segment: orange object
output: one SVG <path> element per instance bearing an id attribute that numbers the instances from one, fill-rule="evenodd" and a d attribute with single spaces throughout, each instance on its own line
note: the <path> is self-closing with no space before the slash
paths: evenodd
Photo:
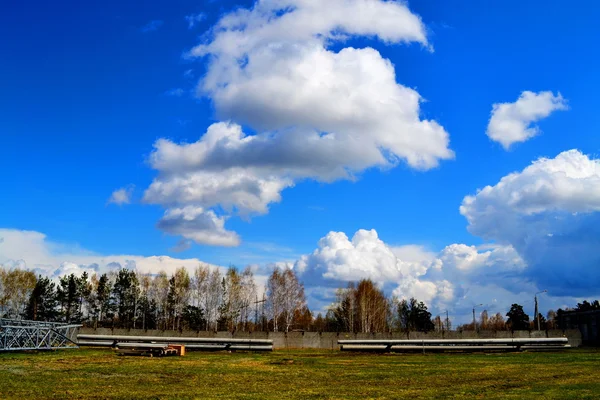
<path id="1" fill-rule="evenodd" d="M 168 346 L 174 349 L 178 352 L 179 356 L 184 356 L 185 354 L 185 345 L 179 344 L 171 344 Z"/>

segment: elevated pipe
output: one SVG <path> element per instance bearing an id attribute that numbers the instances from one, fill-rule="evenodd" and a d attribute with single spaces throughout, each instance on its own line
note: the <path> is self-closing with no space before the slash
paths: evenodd
<path id="1" fill-rule="evenodd" d="M 374 346 L 358 345 L 345 345 L 340 349 L 343 351 L 362 351 L 385 352 L 389 351 L 393 352 L 414 351 L 423 351 L 424 349 L 429 352 L 436 351 L 442 352 L 445 351 L 467 351 L 471 352 L 484 351 L 508 351 L 531 350 L 559 350 L 571 347 L 569 345 L 561 346 L 548 345 L 538 346 L 531 345 L 521 346 L 459 346 L 418 346 L 408 345 L 389 348 L 388 346 L 378 345 Z"/>
<path id="2" fill-rule="evenodd" d="M 112 335 L 98 335 L 80 334 L 76 336 L 78 341 L 106 341 L 129 342 L 157 342 L 162 343 L 166 342 L 179 343 L 221 343 L 225 344 L 229 343 L 233 344 L 260 345 L 272 345 L 274 340 L 266 339 L 250 339 L 216 338 L 179 337 L 142 336 Z"/>
<path id="3" fill-rule="evenodd" d="M 425 339 L 403 340 L 387 340 L 383 339 L 367 340 L 338 340 L 338 344 L 343 345 L 350 345 L 354 344 L 359 345 L 415 345 L 459 345 L 463 344 L 472 345 L 513 345 L 542 344 L 568 344 L 568 338 L 560 337 L 562 338 L 518 338 L 496 339 Z"/>

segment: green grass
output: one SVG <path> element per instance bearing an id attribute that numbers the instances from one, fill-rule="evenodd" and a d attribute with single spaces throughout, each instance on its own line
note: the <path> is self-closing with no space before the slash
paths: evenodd
<path id="1" fill-rule="evenodd" d="M 0 399 L 41 399 L 62 398 L 85 399 L 197 399 L 215 398 L 274 399 L 290 398 L 307 399 L 348 399 L 445 398 L 532 398 L 543 399 L 600 398 L 600 350 L 573 350 L 551 353 L 440 354 L 360 354 L 325 351 L 280 351 L 264 354 L 242 353 L 189 353 L 184 357 L 155 358 L 118 356 L 111 351 L 86 349 L 54 352 L 0 354 Z"/>

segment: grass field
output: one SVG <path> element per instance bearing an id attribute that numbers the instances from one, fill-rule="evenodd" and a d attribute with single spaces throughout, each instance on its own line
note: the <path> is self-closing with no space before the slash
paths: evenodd
<path id="1" fill-rule="evenodd" d="M 240 353 L 189 353 L 184 357 L 155 358 L 118 356 L 109 350 L 87 349 L 55 352 L 0 354 L 0 399 L 39 399 L 62 398 L 85 399 L 197 399 L 215 398 L 274 399 L 288 398 L 311 399 L 480 398 L 532 398 L 545 399 L 600 398 L 600 350 L 574 350 L 552 353 L 440 354 L 357 354 L 326 351 L 280 351 L 264 354 Z"/>

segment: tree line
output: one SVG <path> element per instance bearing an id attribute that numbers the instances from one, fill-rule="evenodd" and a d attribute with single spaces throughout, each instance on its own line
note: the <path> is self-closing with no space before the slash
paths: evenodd
<path id="1" fill-rule="evenodd" d="M 369 279 L 351 282 L 344 288 L 337 289 L 334 302 L 324 313 L 314 316 L 307 306 L 303 284 L 292 268 L 275 268 L 268 278 L 264 290 L 257 285 L 251 267 L 240 270 L 232 265 L 226 271 L 202 263 L 190 274 L 183 266 L 169 276 L 164 271 L 156 274 L 144 274 L 124 268 L 99 275 L 83 273 L 79 276 L 70 273 L 55 280 L 19 268 L 7 270 L 0 267 L 0 317 L 9 318 L 80 323 L 86 326 L 135 329 L 230 331 L 318 331 L 347 332 L 452 331 L 452 323 L 448 316 L 432 316 L 424 302 L 411 298 L 386 297 L 382 289 Z M 507 314 L 496 313 L 490 316 L 487 310 L 482 311 L 477 321 L 457 326 L 456 330 L 522 330 L 539 329 L 552 329 L 558 328 L 558 316 L 563 310 L 549 312 L 531 320 L 520 304 L 513 304 Z M 600 309 L 598 301 L 590 303 L 585 301 L 577 306 L 576 310 Z"/>
<path id="2" fill-rule="evenodd" d="M 20 269 L 7 270 L 0 268 L 0 316 L 7 318 L 23 318 L 32 320 L 77 323 L 96 328 L 101 327 L 135 329 L 237 331 L 289 331 L 293 330 L 324 331 L 380 332 L 398 330 L 413 330 L 428 331 L 435 328 L 425 304 L 414 299 L 406 300 L 390 299 L 370 280 L 366 279 L 337 290 L 336 299 L 324 315 L 320 313 L 315 317 L 306 304 L 303 284 L 292 269 L 275 268 L 267 279 L 264 292 L 260 293 L 251 268 L 240 271 L 233 265 L 224 273 L 218 268 L 201 263 L 191 275 L 182 266 L 169 277 L 164 271 L 157 274 L 144 274 L 125 268 L 99 275 L 86 273 L 65 275 L 55 280 Z"/>
<path id="3" fill-rule="evenodd" d="M 541 330 L 566 329 L 567 327 L 564 323 L 563 314 L 568 311 L 577 311 L 581 312 L 588 311 L 600 310 L 600 302 L 597 300 L 589 302 L 585 299 L 582 303 L 578 303 L 575 307 L 548 311 L 545 316 L 541 313 L 531 318 L 525 313 L 522 306 L 518 304 L 512 304 L 510 309 L 506 314 L 506 321 L 501 313 L 497 313 L 489 318 L 487 310 L 482 312 L 478 321 L 458 326 L 457 330 L 510 330 L 514 331 L 519 330 Z"/>
<path id="4" fill-rule="evenodd" d="M 253 272 L 249 267 L 240 271 L 233 265 L 223 274 L 220 269 L 202 263 L 190 275 L 184 267 L 179 268 L 170 276 L 163 272 L 156 274 L 144 274 L 125 268 L 100 275 L 84 272 L 79 276 L 70 273 L 55 280 L 20 269 L 6 270 L 0 267 L 0 316 L 7 318 L 80 323 L 86 326 L 135 329 L 212 330 L 289 330 L 295 324 L 301 324 L 310 312 L 306 306 L 303 287 L 293 270 L 276 268 L 269 278 L 266 292 L 259 295 Z"/>

